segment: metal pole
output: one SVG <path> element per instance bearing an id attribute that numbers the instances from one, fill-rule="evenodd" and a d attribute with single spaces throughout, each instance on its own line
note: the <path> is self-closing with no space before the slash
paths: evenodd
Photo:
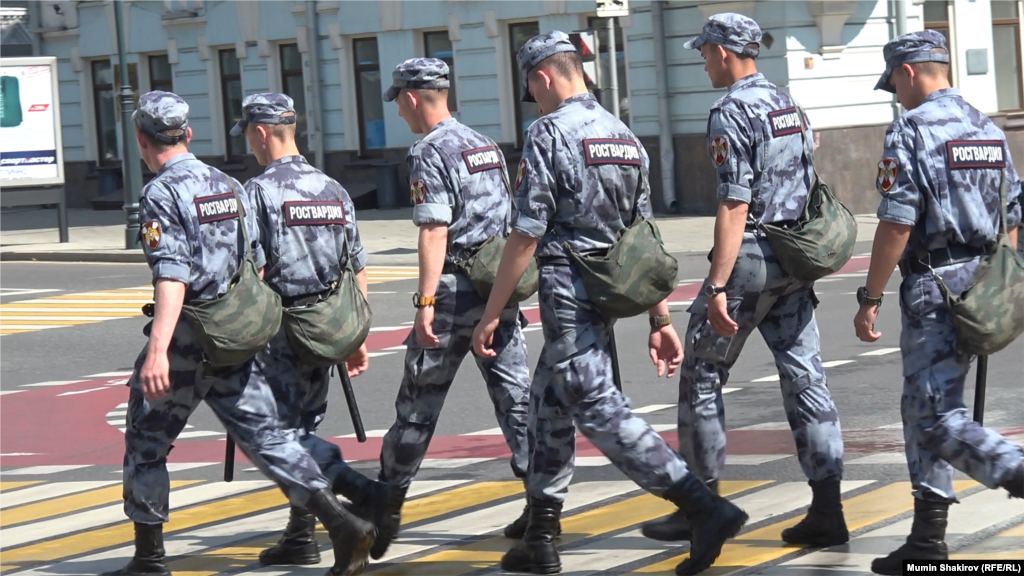
<path id="1" fill-rule="evenodd" d="M 653 33 L 656 87 L 658 106 L 659 136 L 659 152 L 663 201 L 667 210 L 671 212 L 679 212 L 676 197 L 674 143 L 672 135 L 672 127 L 669 106 L 668 81 L 665 32 L 664 31 L 663 1 L 656 0 L 651 3 L 651 14 Z"/>
<path id="2" fill-rule="evenodd" d="M 307 35 L 309 45 L 308 59 L 310 68 L 310 89 L 312 114 L 308 121 L 308 128 L 312 136 L 315 155 L 314 161 L 317 169 L 325 170 L 325 156 L 323 148 L 323 134 L 321 128 L 321 120 L 320 85 L 318 61 L 318 35 L 316 5 L 316 1 L 306 1 Z"/>
<path id="3" fill-rule="evenodd" d="M 129 84 L 128 64 L 126 56 L 123 28 L 123 0 L 115 0 L 114 6 L 118 56 L 120 65 L 121 87 L 118 94 L 121 110 L 122 149 L 121 153 L 124 189 L 124 208 L 126 215 L 125 249 L 139 248 L 139 196 L 142 186 L 142 178 L 139 152 L 137 146 L 132 116 L 135 110 L 134 91 Z"/>
<path id="4" fill-rule="evenodd" d="M 896 24 L 897 36 L 901 36 L 907 33 L 907 24 L 906 5 L 905 0 L 895 0 Z"/>
<path id="5" fill-rule="evenodd" d="M 619 104 L 617 74 L 617 51 L 615 33 L 615 18 L 608 18 L 609 56 L 610 80 L 610 85 L 609 89 L 611 104 L 611 112 L 617 118 L 619 118 Z"/>
<path id="6" fill-rule="evenodd" d="M 983 420 L 987 374 L 988 356 L 979 356 L 977 366 L 976 383 L 975 398 L 973 414 L 973 420 L 983 426 Z"/>

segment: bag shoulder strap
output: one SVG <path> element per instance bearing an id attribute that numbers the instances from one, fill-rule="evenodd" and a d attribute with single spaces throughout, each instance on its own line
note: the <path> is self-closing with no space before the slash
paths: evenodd
<path id="1" fill-rule="evenodd" d="M 1008 217 L 1007 205 L 1008 191 L 1008 186 L 1009 186 L 1006 168 L 1003 168 L 1000 189 L 1000 221 L 999 232 L 997 233 L 997 237 L 1008 235 L 1007 223 Z"/>
<path id="2" fill-rule="evenodd" d="M 801 140 L 804 153 L 806 155 L 811 166 L 811 170 L 815 180 L 819 180 L 814 162 L 814 154 L 813 145 L 808 143 L 807 130 L 804 120 L 805 118 L 805 114 L 803 109 L 796 101 L 791 99 L 796 109 L 801 130 Z"/>
<path id="3" fill-rule="evenodd" d="M 347 234 L 343 230 L 344 248 L 341 254 L 345 256 L 346 265 L 341 268 L 346 268 L 353 272 L 352 264 L 351 247 L 349 243 Z M 341 201 L 343 208 L 345 203 L 344 198 L 341 192 L 341 186 L 337 181 L 328 177 L 332 184 L 336 189 L 335 191 L 340 203 Z"/>
<path id="4" fill-rule="evenodd" d="M 505 224 L 507 230 L 511 225 L 511 219 L 512 211 L 516 208 L 515 199 L 515 192 L 512 188 L 508 175 L 507 164 L 498 144 L 486 135 L 480 134 L 501 155 L 502 161 L 502 177 L 504 184 L 509 196 L 509 205 L 506 214 L 506 220 Z"/>
<path id="5" fill-rule="evenodd" d="M 227 175 L 229 185 L 236 200 L 238 208 L 240 233 L 243 243 L 243 249 L 242 260 L 249 259 L 253 259 L 252 251 L 247 232 L 247 225 L 246 220 L 247 214 L 243 203 L 235 184 L 235 180 L 231 177 Z"/>

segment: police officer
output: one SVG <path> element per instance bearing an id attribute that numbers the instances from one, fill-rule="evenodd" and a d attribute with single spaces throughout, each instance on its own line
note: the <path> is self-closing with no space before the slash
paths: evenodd
<path id="1" fill-rule="evenodd" d="M 334 547 L 336 562 L 332 574 L 361 573 L 374 535 L 373 526 L 347 512 L 331 492 L 316 463 L 297 441 L 294 431 L 280 427 L 273 392 L 265 380 L 252 371 L 252 360 L 236 368 L 214 369 L 203 361 L 203 352 L 189 323 L 180 314 L 184 302 L 211 300 L 225 292 L 244 255 L 239 253 L 240 225 L 249 225 L 252 249 L 257 267 L 265 265 L 253 218 L 239 217 L 239 207 L 248 215 L 251 208 L 238 182 L 198 160 L 185 148 L 193 133 L 188 125 L 188 104 L 174 93 L 155 91 L 142 95 L 133 117 L 141 157 L 156 176 L 141 192 L 140 213 L 142 243 L 155 283 L 155 317 L 144 329 L 150 341 L 138 357 L 131 380 L 125 432 L 124 485 L 125 511 L 135 526 L 135 557 L 122 569 L 108 574 L 126 576 L 142 574 L 169 575 L 162 538 L 162 524 L 168 521 L 169 482 L 166 459 L 174 441 L 201 400 L 205 401 L 249 458 L 282 488 L 292 505 L 309 508 L 326 526 Z M 242 201 L 241 208 L 232 198 L 234 193 Z"/>
<path id="2" fill-rule="evenodd" d="M 447 105 L 449 83 L 447 63 L 433 58 L 413 58 L 398 65 L 393 72 L 393 83 L 382 97 L 387 102 L 395 101 L 400 115 L 415 134 L 425 135 L 409 149 L 408 158 L 414 223 L 419 227 L 419 289 L 412 299 L 416 310 L 414 328 L 407 339 L 403 379 L 396 401 L 397 419 L 383 439 L 380 480 L 400 485 L 402 498 L 425 456 L 446 396 L 462 361 L 471 348 L 471 336 L 486 304 L 457 264 L 490 237 L 507 235 L 510 213 L 510 197 L 503 154 L 493 141 L 452 118 Z M 521 328 L 527 323 L 515 304 L 502 307 L 496 339 L 497 356 L 474 358 L 486 384 L 500 428 L 511 451 L 511 470 L 517 478 L 525 478 L 528 452 L 527 429 L 529 382 L 527 347 Z M 399 531 L 400 509 L 392 507 L 382 523 L 371 556 L 379 558 Z M 509 532 L 525 530 L 525 518 L 507 527 Z"/>
<path id="3" fill-rule="evenodd" d="M 762 35 L 757 22 L 736 13 L 712 15 L 698 36 L 684 46 L 701 51 L 712 86 L 730 90 L 713 105 L 707 125 L 711 159 L 717 170 L 719 204 L 710 273 L 690 310 L 679 388 L 679 450 L 696 474 L 715 491 L 725 462 L 726 436 L 722 389 L 751 332 L 758 329 L 775 359 L 779 372 L 783 402 L 797 448 L 799 462 L 813 492 L 812 503 L 804 520 L 781 533 L 784 542 L 828 546 L 847 543 L 849 536 L 843 516 L 840 492 L 843 450 L 839 418 L 826 383 L 814 310 L 818 302 L 811 285 L 795 280 L 783 271 L 759 225 L 797 220 L 802 215 L 813 177 L 812 136 L 804 113 L 788 95 L 757 72 L 755 63 Z M 643 526 L 645 536 L 660 540 L 681 540 L 690 537 L 686 519 L 679 514 Z"/>
<path id="4" fill-rule="evenodd" d="M 338 281 L 350 257 L 360 289 L 366 294 L 366 252 L 361 243 L 352 202 L 344 187 L 308 163 L 295 144 L 297 118 L 291 97 L 280 93 L 247 95 L 242 104 L 242 118 L 230 132 L 235 136 L 245 133 L 250 147 L 265 172 L 247 182 L 245 188 L 252 200 L 266 262 L 263 279 L 279 294 L 285 307 L 301 307 L 328 293 L 332 284 Z M 270 345 L 256 356 L 256 369 L 268 382 L 277 398 L 279 416 L 287 428 L 296 429 L 300 442 L 312 454 L 335 491 L 357 504 L 356 509 L 369 521 L 373 516 L 365 510 L 376 510 L 379 517 L 387 496 L 387 487 L 355 471 L 344 462 L 337 446 L 316 436 L 316 430 L 326 414 L 330 369 L 305 365 L 291 347 L 283 326 Z M 320 563 L 320 553 L 315 537 L 316 519 L 308 509 L 292 505 L 288 525 L 278 544 L 260 553 L 260 562 L 267 565 Z M 365 343 L 346 363 L 351 377 L 367 369 L 368 359 Z"/>
<path id="5" fill-rule="evenodd" d="M 638 214 L 651 216 L 648 188 L 637 194 L 639 180 L 649 169 L 647 153 L 629 128 L 601 107 L 595 97 L 586 90 L 580 57 L 565 32 L 553 31 L 528 40 L 517 54 L 523 101 L 537 102 L 543 116 L 529 128 L 515 186 L 517 212 L 486 310 L 473 336 L 474 351 L 483 357 L 495 354 L 487 347 L 493 341 L 501 309 L 534 255 L 538 256 L 540 309 L 545 343 L 532 381 L 530 413 L 531 449 L 528 482 L 530 517 L 525 536 L 502 559 L 503 570 L 548 574 L 560 571 L 561 565 L 555 543 L 561 510 L 574 471 L 575 426 L 627 476 L 646 490 L 679 506 L 696 526 L 689 557 L 677 567 L 677 574 L 695 574 L 711 566 L 725 541 L 741 529 L 747 517 L 743 511 L 714 493 L 688 472 L 686 464 L 646 422 L 632 413 L 628 399 L 613 385 L 608 324 L 589 299 L 578 270 L 569 262 L 566 244 L 581 255 L 606 252 L 629 222 L 636 202 Z M 667 300 L 651 309 L 650 355 L 660 374 L 674 375 L 683 351 L 668 314 Z M 600 146 L 613 139 L 618 146 Z"/>
<path id="6" fill-rule="evenodd" d="M 907 112 L 891 124 L 887 131 L 876 183 L 883 198 L 877 212 L 879 218 L 866 285 L 856 293 L 860 307 L 854 321 L 857 337 L 869 343 L 882 337 L 874 328 L 887 281 L 898 262 L 903 279 L 900 287 L 901 337 L 904 382 L 901 405 L 908 464 L 915 500 L 914 520 L 905 544 L 884 558 L 874 559 L 871 568 L 876 574 L 901 574 L 903 560 L 946 560 L 948 553 L 944 540 L 949 504 L 957 501 L 952 482 L 954 467 L 989 488 L 1005 488 L 1013 497 L 1024 498 L 1024 449 L 973 421 L 964 404 L 963 390 L 972 357 L 958 351 L 957 335 L 950 311 L 935 278 L 940 278 L 950 292 L 958 295 L 971 283 L 985 245 L 995 240 L 1001 223 L 1000 191 L 1003 175 L 1008 179 L 1008 226 L 1012 246 L 1021 220 L 1021 183 L 1011 161 L 1004 133 L 987 117 L 971 105 L 948 82 L 949 54 L 942 33 L 927 30 L 899 36 L 884 47 L 885 69 L 875 88 L 894 93 Z"/>

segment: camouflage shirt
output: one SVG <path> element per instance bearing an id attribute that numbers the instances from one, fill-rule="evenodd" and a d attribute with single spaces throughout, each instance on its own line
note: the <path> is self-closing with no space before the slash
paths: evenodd
<path id="1" fill-rule="evenodd" d="M 732 86 L 727 94 L 715 103 L 710 114 L 707 131 L 710 156 L 718 174 L 718 199 L 749 203 L 748 222 L 772 223 L 797 219 L 802 215 L 813 176 L 811 160 L 805 153 L 805 142 L 801 135 L 801 119 L 807 127 L 807 150 L 813 149 L 813 137 L 809 124 L 786 93 L 757 73 L 741 79 Z"/>
<path id="2" fill-rule="evenodd" d="M 270 163 L 262 174 L 246 182 L 246 189 L 252 196 L 260 228 L 260 241 L 266 254 L 267 267 L 263 276 L 273 289 L 283 296 L 303 296 L 323 292 L 341 277 L 340 271 L 351 255 L 354 270 L 359 271 L 366 265 L 367 256 L 358 232 L 353 204 L 348 194 L 340 184 L 309 164 L 303 156 L 286 156 Z"/>
<path id="3" fill-rule="evenodd" d="M 410 175 L 410 195 L 414 206 L 413 221 L 417 226 L 432 223 L 448 225 L 448 254 L 445 261 L 465 257 L 467 250 L 478 246 L 491 236 L 507 236 L 509 214 L 509 194 L 506 183 L 507 173 L 503 153 L 492 141 L 454 119 L 448 119 L 436 125 L 429 133 L 410 148 L 407 158 Z"/>
<path id="4" fill-rule="evenodd" d="M 592 94 L 582 94 L 568 98 L 555 110 L 536 121 L 529 129 L 514 188 L 518 210 L 513 217 L 513 228 L 523 234 L 540 240 L 536 253 L 540 257 L 567 256 L 562 243 L 567 242 L 574 251 L 583 254 L 605 251 L 613 245 L 619 232 L 631 223 L 635 200 L 639 215 L 650 217 L 649 188 L 638 194 L 642 172 L 646 179 L 649 171 L 649 158 L 644 148 L 625 124 L 604 109 Z"/>
<path id="5" fill-rule="evenodd" d="M 240 248 L 243 244 L 239 223 L 238 205 L 232 190 L 232 182 L 245 208 L 248 234 L 255 264 L 261 268 L 265 262 L 256 224 L 243 187 L 234 179 L 196 159 L 193 154 L 187 153 L 173 157 L 163 165 L 156 176 L 142 191 L 139 212 L 141 242 L 154 279 L 169 279 L 186 284 L 185 301 L 212 299 L 226 292 L 231 278 L 241 263 Z"/>
<path id="6" fill-rule="evenodd" d="M 880 220 L 913 226 L 912 242 L 928 250 L 936 250 L 952 245 L 982 246 L 994 239 L 999 229 L 1000 214 L 999 197 L 1004 166 L 1008 180 L 1008 226 L 1011 230 L 1021 222 L 1021 182 L 1011 160 L 1004 133 L 986 116 L 966 102 L 956 88 L 933 91 L 920 106 L 906 113 L 889 126 L 875 184 L 883 197 L 877 213 Z"/>

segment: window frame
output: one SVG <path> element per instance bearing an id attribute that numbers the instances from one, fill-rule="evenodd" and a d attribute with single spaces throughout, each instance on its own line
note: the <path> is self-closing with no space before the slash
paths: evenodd
<path id="1" fill-rule="evenodd" d="M 280 92 L 286 94 L 287 80 L 296 77 L 300 78 L 302 86 L 302 111 L 296 123 L 303 123 L 306 134 L 299 134 L 297 125 L 296 138 L 296 143 L 300 152 L 304 154 L 309 151 L 308 141 L 309 127 L 304 125 L 308 122 L 308 111 L 306 99 L 306 87 L 304 75 L 305 70 L 302 61 L 302 54 L 298 49 L 297 41 L 278 44 L 277 54 L 279 63 L 279 70 Z M 283 50 L 289 47 L 294 47 L 299 56 L 299 67 L 295 69 L 286 69 L 285 60 Z M 297 103 L 298 99 L 295 95 L 287 94 Z"/>
<path id="2" fill-rule="evenodd" d="M 247 143 L 243 135 L 242 139 L 243 143 L 241 152 L 237 154 L 232 153 L 232 142 L 234 137 L 230 135 L 230 131 L 234 124 L 231 120 L 235 117 L 236 112 L 229 109 L 229 93 L 227 86 L 229 82 L 238 81 L 244 99 L 244 88 L 242 83 L 241 64 L 239 60 L 238 74 L 225 74 L 223 62 L 223 54 L 230 52 L 237 62 L 237 53 L 235 47 L 217 49 L 217 60 L 221 101 L 221 111 L 225 122 L 224 126 L 225 148 L 224 153 L 226 161 L 242 161 L 247 153 Z"/>
<path id="3" fill-rule="evenodd" d="M 110 91 L 113 105 L 112 116 L 116 115 L 116 102 L 117 94 L 114 83 L 114 65 L 110 58 L 90 61 L 91 91 L 93 102 L 93 109 L 96 144 L 96 163 L 97 167 L 111 166 L 120 161 L 120 154 L 115 140 L 115 155 L 114 160 L 105 159 L 104 152 L 102 117 L 100 110 L 100 93 L 106 90 Z M 96 65 L 105 63 L 109 69 L 111 76 L 111 84 L 101 84 L 97 83 Z M 116 135 L 116 124 L 115 126 L 115 137 Z"/>
<path id="4" fill-rule="evenodd" d="M 924 28 L 934 30 L 944 34 L 948 41 L 947 50 L 949 54 L 948 79 L 951 87 L 958 87 L 958 75 L 956 72 L 957 59 L 956 55 L 955 34 L 955 23 L 954 4 L 949 0 L 929 0 L 933 2 L 941 1 L 945 4 L 946 10 L 946 21 L 924 21 Z M 924 8 L 922 4 L 922 21 L 924 18 Z"/>
<path id="5" fill-rule="evenodd" d="M 352 59 L 356 104 L 356 111 L 359 140 L 359 153 L 361 157 L 371 157 L 382 156 L 384 147 L 371 149 L 367 147 L 367 136 L 365 128 L 364 107 L 361 73 L 375 71 L 381 74 L 380 63 L 379 41 L 376 35 L 352 39 Z M 358 60 L 358 52 L 357 43 L 371 41 L 376 44 L 378 56 L 376 64 L 360 64 Z M 384 89 L 383 75 L 380 88 Z"/>
<path id="6" fill-rule="evenodd" d="M 157 90 L 161 90 L 169 92 L 173 92 L 173 82 L 174 78 L 173 69 L 169 61 L 169 56 L 166 54 L 151 54 L 147 56 L 147 73 L 150 91 Z M 154 67 L 153 62 L 153 58 L 163 58 L 168 60 L 168 68 L 172 71 L 168 80 L 155 80 L 153 74 Z"/>
<path id="7" fill-rule="evenodd" d="M 448 105 L 449 111 L 454 113 L 458 112 L 458 96 L 455 77 L 454 44 L 451 40 L 447 30 L 429 30 L 422 33 L 423 53 L 426 57 L 435 57 L 430 54 L 428 38 L 432 36 L 443 36 L 452 45 L 452 56 L 448 58 L 439 58 L 447 64 L 449 68 L 449 73 L 448 77 L 450 85 L 449 92 Z"/>
<path id="8" fill-rule="evenodd" d="M 1024 108 L 1024 39 L 1021 38 L 1024 33 L 1024 2 L 1016 1 L 1018 17 L 997 19 L 993 18 L 992 22 L 993 34 L 993 43 L 996 28 L 1016 28 L 1017 32 L 1015 36 L 1017 60 L 1018 94 L 1019 107 L 1012 109 L 1000 109 L 999 112 L 1021 112 Z M 999 108 L 998 103 L 998 94 L 997 97 L 997 108 Z M 995 47 L 993 44 L 993 52 Z"/>
<path id="9" fill-rule="evenodd" d="M 628 40 L 624 29 L 621 25 L 621 18 L 616 18 L 616 37 L 621 36 L 622 42 L 616 42 L 616 52 L 623 52 L 624 60 L 621 74 L 617 74 L 617 89 L 620 102 L 624 99 L 630 99 L 631 105 L 629 75 L 629 58 L 627 50 Z M 607 36 L 607 22 L 609 18 L 596 16 L 587 16 L 587 27 L 594 30 L 599 36 L 602 32 Z M 610 44 L 606 42 L 599 42 L 598 51 L 598 57 L 604 59 L 609 52 Z M 627 113 L 620 112 L 619 119 L 628 126 L 631 126 L 632 114 L 632 109 Z M 600 90 L 602 98 L 604 90 L 610 89 L 610 85 Z M 603 83 L 610 83 L 610 79 L 601 78 Z M 595 26 L 595 21 L 602 21 L 601 26 Z"/>
<path id="10" fill-rule="evenodd" d="M 523 103 L 520 99 L 521 81 L 518 77 L 520 72 L 516 58 L 519 49 L 515 46 L 515 36 L 514 29 L 520 27 L 526 27 L 531 26 L 536 27 L 539 33 L 540 28 L 538 19 L 530 21 L 512 22 L 507 24 L 508 39 L 508 43 L 511 59 L 512 74 L 511 74 L 513 97 L 514 141 L 516 151 L 522 151 L 525 145 L 524 136 L 522 128 L 522 114 L 521 107 Z"/>

